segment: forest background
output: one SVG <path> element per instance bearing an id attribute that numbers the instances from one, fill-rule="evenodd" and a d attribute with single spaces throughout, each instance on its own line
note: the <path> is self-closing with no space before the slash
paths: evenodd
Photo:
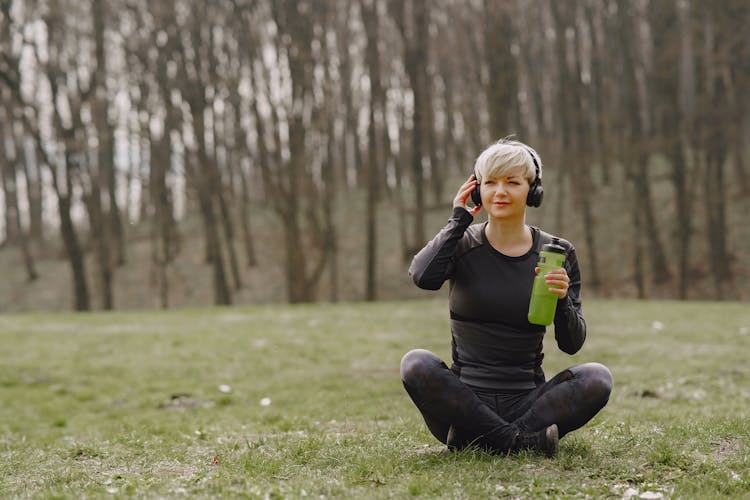
<path id="1" fill-rule="evenodd" d="M 748 164 L 750 59 L 750 3 L 743 0 L 704 2 L 696 0 L 269 0 L 0 0 L 0 311 L 170 307 L 206 304 L 371 300 L 425 297 L 406 276 L 409 260 L 447 220 L 455 190 L 470 174 L 475 156 L 491 142 L 511 134 L 537 148 L 544 165 L 545 204 L 529 211 L 528 222 L 571 240 L 579 251 L 586 297 L 750 300 L 750 223 L 750 168 Z"/>

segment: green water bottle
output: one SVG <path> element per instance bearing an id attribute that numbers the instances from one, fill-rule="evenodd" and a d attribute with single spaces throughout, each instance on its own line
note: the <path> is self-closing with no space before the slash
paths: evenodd
<path id="1" fill-rule="evenodd" d="M 528 319 L 530 323 L 544 326 L 549 325 L 553 322 L 558 300 L 558 296 L 549 291 L 549 287 L 545 281 L 545 276 L 549 271 L 563 267 L 564 262 L 566 257 L 565 250 L 559 243 L 559 238 L 553 238 L 552 243 L 543 245 L 538 264 L 540 271 L 535 277 L 529 306 Z"/>

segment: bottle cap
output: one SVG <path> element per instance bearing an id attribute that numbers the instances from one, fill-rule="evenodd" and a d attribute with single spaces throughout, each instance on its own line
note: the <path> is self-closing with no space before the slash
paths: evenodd
<path id="1" fill-rule="evenodd" d="M 566 252 L 565 248 L 561 246 L 558 238 L 553 238 L 551 243 L 543 245 L 542 250 L 544 251 L 565 254 Z"/>

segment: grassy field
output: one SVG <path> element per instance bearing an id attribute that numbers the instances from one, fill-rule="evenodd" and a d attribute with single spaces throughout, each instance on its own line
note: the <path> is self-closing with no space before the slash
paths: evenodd
<path id="1" fill-rule="evenodd" d="M 543 497 L 678 498 L 750 497 L 750 306 L 746 303 L 704 303 L 591 301 L 585 304 L 590 336 L 582 352 L 570 358 L 557 350 L 549 334 L 545 366 L 548 376 L 570 364 L 596 360 L 610 366 L 616 381 L 611 402 L 591 424 L 563 439 L 558 457 L 550 460 L 537 455 L 491 456 L 478 452 L 446 453 L 429 434 L 401 386 L 397 371 L 401 355 L 415 346 L 430 349 L 447 359 L 450 341 L 444 300 L 395 303 L 260 307 L 124 313 L 1 315 L 0 325 L 0 497 L 78 498 L 95 497 L 406 498 L 539 498 Z"/>

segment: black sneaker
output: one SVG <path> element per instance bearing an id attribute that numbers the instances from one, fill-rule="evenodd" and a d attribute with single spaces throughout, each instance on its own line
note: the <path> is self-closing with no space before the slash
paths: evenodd
<path id="1" fill-rule="evenodd" d="M 552 424 L 543 430 L 531 433 L 520 433 L 516 438 L 511 448 L 511 451 L 530 450 L 543 452 L 548 457 L 553 457 L 557 454 L 559 447 L 558 429 L 556 424 Z"/>

